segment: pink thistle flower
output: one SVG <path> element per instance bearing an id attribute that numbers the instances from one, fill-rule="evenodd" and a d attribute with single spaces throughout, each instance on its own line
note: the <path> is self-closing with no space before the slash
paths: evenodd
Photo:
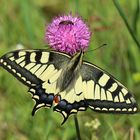
<path id="1" fill-rule="evenodd" d="M 48 27 L 46 30 L 45 36 L 45 40 L 49 43 L 50 47 L 57 51 L 64 52 L 68 54 L 72 55 L 81 50 L 84 51 L 88 48 L 90 37 L 91 34 L 88 27 L 87 26 L 80 17 L 73 17 L 70 13 L 68 16 L 64 15 L 65 16 L 56 17 Z"/>

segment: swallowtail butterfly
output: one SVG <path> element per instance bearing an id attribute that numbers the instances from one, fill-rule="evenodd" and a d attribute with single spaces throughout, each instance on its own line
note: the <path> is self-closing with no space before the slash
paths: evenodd
<path id="1" fill-rule="evenodd" d="M 79 52 L 74 56 L 72 57 L 66 54 L 54 51 L 50 51 L 41 49 L 35 50 L 17 50 L 6 54 L 0 58 L 0 65 L 14 76 L 24 84 L 29 87 L 29 91 L 32 95 L 32 97 L 36 102 L 34 107 L 32 111 L 33 116 L 37 110 L 42 107 L 47 107 L 49 108 L 53 106 L 53 110 L 61 113 L 64 119 L 63 123 L 66 121 L 70 114 L 74 114 L 80 111 L 85 111 L 88 107 L 94 111 L 108 113 L 117 113 L 132 114 L 137 112 L 137 105 L 135 100 L 131 93 L 127 90 L 128 89 L 119 82 L 111 75 L 107 72 L 103 70 L 95 65 L 82 60 L 83 56 L 83 51 Z"/>

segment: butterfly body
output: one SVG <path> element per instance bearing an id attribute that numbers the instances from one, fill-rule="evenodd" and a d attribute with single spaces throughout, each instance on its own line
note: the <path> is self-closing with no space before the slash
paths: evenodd
<path id="1" fill-rule="evenodd" d="M 68 92 L 74 87 L 75 83 L 78 78 L 80 74 L 80 69 L 82 65 L 82 61 L 83 53 L 82 51 L 78 53 L 77 53 L 75 57 L 74 57 L 65 65 L 63 70 L 59 78 L 58 79 L 57 83 L 57 87 L 59 90 L 59 92 L 61 92 L 65 90 L 67 92 Z"/>
<path id="2" fill-rule="evenodd" d="M 72 57 L 63 53 L 58 52 L 54 51 L 48 51 L 43 49 L 41 50 L 19 50 L 11 52 L 6 54 L 0 58 L 0 65 L 9 72 L 13 75 L 24 84 L 29 87 L 29 91 L 32 95 L 32 97 L 36 103 L 33 109 L 32 116 L 39 108 L 43 107 L 47 107 L 49 108 L 53 106 L 53 110 L 61 113 L 64 118 L 63 123 L 66 121 L 70 114 L 74 114 L 80 111 L 85 111 L 88 107 L 95 111 L 99 112 L 108 113 L 117 113 L 132 114 L 137 112 L 137 104 L 132 94 L 128 91 L 126 87 L 116 80 L 112 75 L 93 64 L 83 61 L 83 51 L 79 52 L 74 56 Z"/>

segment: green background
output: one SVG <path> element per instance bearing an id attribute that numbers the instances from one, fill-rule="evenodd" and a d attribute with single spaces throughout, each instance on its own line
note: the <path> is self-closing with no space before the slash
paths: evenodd
<path id="1" fill-rule="evenodd" d="M 140 46 L 136 45 L 115 6 L 112 0 L 68 0 L 22 0 L 0 0 L 0 56 L 11 50 L 18 49 L 20 44 L 22 44 L 24 48 L 43 48 L 47 45 L 44 41 L 44 36 L 46 27 L 55 16 L 72 13 L 74 15 L 79 14 L 85 21 L 89 27 L 92 34 L 89 50 L 91 50 L 100 46 L 106 42 L 107 46 L 95 51 L 91 51 L 85 54 L 85 59 L 101 67 L 113 75 L 127 87 L 134 95 L 139 105 L 140 102 Z M 76 140 L 76 133 L 73 116 L 69 117 L 68 121 L 62 126 L 60 125 L 62 121 L 62 116 L 58 113 L 53 112 L 52 109 L 40 109 L 33 118 L 31 112 L 34 104 L 29 93 L 27 93 L 28 88 L 23 85 L 7 72 L 0 67 L 0 140 Z M 82 140 L 140 140 L 140 114 L 130 115 L 99 114 L 88 109 L 86 112 L 78 112 L 78 118 Z M 119 2 L 125 14 L 125 17 L 129 23 L 134 34 L 139 41 L 140 39 L 140 23 L 139 19 L 140 15 L 137 11 L 139 10 L 138 4 L 138 0 L 130 1 L 124 0 Z"/>

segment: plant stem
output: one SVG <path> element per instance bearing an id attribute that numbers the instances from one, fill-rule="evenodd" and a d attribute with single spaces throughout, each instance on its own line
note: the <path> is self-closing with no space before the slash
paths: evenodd
<path id="1" fill-rule="evenodd" d="M 77 115 L 74 115 L 75 126 L 77 135 L 78 140 L 81 140 L 80 131 L 78 122 Z"/>
<path id="2" fill-rule="evenodd" d="M 113 2 L 118 11 L 124 22 L 130 34 L 135 42 L 139 48 L 140 50 L 140 44 L 135 35 L 129 24 L 123 11 L 118 1 L 119 0 L 113 0 Z"/>
<path id="3" fill-rule="evenodd" d="M 75 9 L 77 15 L 79 11 L 79 0 L 75 0 Z"/>
<path id="4" fill-rule="evenodd" d="M 137 35 L 137 23 L 139 18 L 140 10 L 140 0 L 137 0 L 135 14 L 134 13 L 133 26 L 133 30 Z"/>

